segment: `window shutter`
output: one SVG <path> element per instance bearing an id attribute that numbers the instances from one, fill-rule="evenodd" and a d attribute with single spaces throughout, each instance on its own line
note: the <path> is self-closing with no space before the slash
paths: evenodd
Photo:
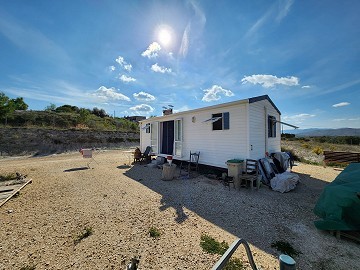
<path id="1" fill-rule="evenodd" d="M 223 120 L 224 130 L 228 130 L 229 128 L 229 112 L 225 112 L 224 114 L 223 112 Z"/>

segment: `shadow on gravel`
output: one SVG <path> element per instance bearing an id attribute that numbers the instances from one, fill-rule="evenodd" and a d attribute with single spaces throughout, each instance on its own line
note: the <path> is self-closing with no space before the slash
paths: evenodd
<path id="1" fill-rule="evenodd" d="M 84 170 L 91 169 L 88 167 L 79 167 L 77 168 L 73 168 L 64 170 L 64 172 L 70 172 Z"/>
<path id="2" fill-rule="evenodd" d="M 270 245 L 278 240 L 287 241 L 294 244 L 295 248 L 305 254 L 308 252 L 302 242 L 304 238 L 312 237 L 311 235 L 323 233 L 316 230 L 313 221 L 318 218 L 313 214 L 313 209 L 323 189 L 327 183 L 321 180 L 313 178 L 305 174 L 299 174 L 301 181 L 293 192 L 281 193 L 273 191 L 268 187 L 263 185 L 259 190 L 251 190 L 247 188 L 236 190 L 232 187 L 225 186 L 217 180 L 209 179 L 203 176 L 191 179 L 175 179 L 171 181 L 161 181 L 161 169 L 143 167 L 135 165 L 123 173 L 134 180 L 139 182 L 137 178 L 141 175 L 141 184 L 162 195 L 160 212 L 170 207 L 174 208 L 177 214 L 174 221 L 180 223 L 192 218 L 188 213 L 188 209 L 210 222 L 232 234 L 249 242 L 268 253 L 278 256 L 278 252 Z M 321 235 L 316 237 L 324 237 L 325 233 Z"/>

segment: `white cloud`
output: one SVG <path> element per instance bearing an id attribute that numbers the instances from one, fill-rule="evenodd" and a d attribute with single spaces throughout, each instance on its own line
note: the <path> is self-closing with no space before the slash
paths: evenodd
<path id="1" fill-rule="evenodd" d="M 108 69 L 110 72 L 115 71 L 116 67 L 115 69 L 115 66 L 111 65 L 113 66 L 109 66 Z"/>
<path id="2" fill-rule="evenodd" d="M 155 97 L 152 95 L 148 93 L 142 91 L 138 93 L 134 93 L 133 95 L 135 99 L 143 101 L 151 101 L 155 100 Z"/>
<path id="3" fill-rule="evenodd" d="M 263 75 L 259 74 L 257 75 L 246 76 L 240 81 L 244 84 L 246 83 L 259 84 L 266 88 L 274 87 L 276 84 L 290 86 L 295 86 L 299 85 L 299 80 L 298 78 L 293 76 L 289 77 L 282 77 L 278 78 L 277 76 L 271 75 Z"/>
<path id="4" fill-rule="evenodd" d="M 229 97 L 232 96 L 234 96 L 234 94 L 232 91 L 224 89 L 220 86 L 216 85 L 211 86 L 213 87 L 203 90 L 205 93 L 202 99 L 202 101 L 206 101 L 207 102 L 219 100 L 221 98 L 221 94 Z"/>
<path id="5" fill-rule="evenodd" d="M 183 34 L 181 45 L 179 50 L 179 54 L 185 58 L 188 52 L 189 44 L 189 38 L 190 26 L 191 28 L 190 22 L 186 27 Z"/>
<path id="6" fill-rule="evenodd" d="M 183 106 L 182 107 L 178 109 L 174 109 L 173 112 L 176 113 L 186 111 L 192 110 L 191 109 L 189 106 L 185 105 Z"/>
<path id="7" fill-rule="evenodd" d="M 281 118 L 285 121 L 290 121 L 296 123 L 301 123 L 308 119 L 317 116 L 313 114 L 304 113 L 299 114 L 290 116 L 285 116 Z"/>
<path id="8" fill-rule="evenodd" d="M 332 105 L 332 107 L 341 107 L 350 105 L 350 103 L 348 102 L 342 102 Z"/>
<path id="9" fill-rule="evenodd" d="M 170 73 L 172 72 L 171 68 L 168 68 L 160 66 L 156 63 L 152 65 L 151 68 L 152 71 L 162 73 Z"/>
<path id="10" fill-rule="evenodd" d="M 307 89 L 312 87 L 309 85 L 305 85 L 300 88 L 306 88 Z"/>
<path id="11" fill-rule="evenodd" d="M 125 70 L 129 72 L 132 70 L 132 65 L 126 62 L 122 56 L 119 56 L 115 61 Z"/>
<path id="12" fill-rule="evenodd" d="M 284 0 L 286 1 L 281 1 L 279 4 L 279 10 L 277 18 L 276 16 L 276 21 L 279 22 L 281 22 L 282 19 L 286 17 L 290 10 L 292 5 L 293 5 L 294 1 L 295 0 Z"/>
<path id="13" fill-rule="evenodd" d="M 345 118 L 333 119 L 333 121 L 338 121 L 336 122 L 342 121 L 340 122 L 349 121 L 360 121 L 360 117 L 356 118 Z"/>
<path id="14" fill-rule="evenodd" d="M 130 110 L 137 112 L 148 113 L 150 113 L 154 111 L 154 108 L 149 105 L 145 104 L 140 104 L 142 105 L 138 105 L 131 107 L 130 106 Z"/>
<path id="15" fill-rule="evenodd" d="M 151 43 L 145 51 L 141 54 L 143 57 L 154 58 L 158 56 L 158 53 L 161 49 L 161 45 L 156 42 L 152 42 L 154 43 Z"/>
<path id="16" fill-rule="evenodd" d="M 183 57 L 186 57 L 188 53 L 190 45 L 190 43 L 195 44 L 196 42 L 198 47 L 201 43 L 200 41 L 198 44 L 197 40 L 201 41 L 200 40 L 207 20 L 205 13 L 202 9 L 198 2 L 193 0 L 188 0 L 189 6 L 192 10 L 193 15 L 189 20 L 184 30 L 182 37 L 181 44 L 179 50 L 179 55 Z"/>
<path id="17" fill-rule="evenodd" d="M 132 82 L 136 81 L 136 79 L 129 76 L 123 75 L 122 74 L 119 78 L 121 81 L 126 82 Z"/>
<path id="18" fill-rule="evenodd" d="M 130 101 L 130 98 L 120 93 L 116 92 L 115 88 L 114 87 L 108 88 L 104 86 L 102 86 L 97 89 L 93 95 L 100 99 L 104 101 L 113 100 L 119 100 Z"/>
<path id="19" fill-rule="evenodd" d="M 245 35 L 246 38 L 249 38 L 255 35 L 263 29 L 263 27 L 271 23 L 272 23 L 274 19 L 277 23 L 281 23 L 281 22 L 288 14 L 289 13 L 294 2 L 294 0 L 281 0 L 277 1 L 272 1 L 274 2 L 266 11 L 250 28 Z"/>

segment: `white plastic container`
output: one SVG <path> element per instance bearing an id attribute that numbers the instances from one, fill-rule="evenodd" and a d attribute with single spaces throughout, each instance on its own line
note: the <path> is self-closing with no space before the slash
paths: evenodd
<path id="1" fill-rule="evenodd" d="M 242 173 L 243 167 L 243 162 L 234 163 L 232 162 L 226 162 L 226 163 L 228 167 L 228 176 L 231 177 L 236 177 Z"/>

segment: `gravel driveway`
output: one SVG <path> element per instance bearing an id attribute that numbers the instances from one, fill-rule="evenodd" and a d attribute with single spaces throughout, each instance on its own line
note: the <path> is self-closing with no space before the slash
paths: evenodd
<path id="1" fill-rule="evenodd" d="M 301 252 L 295 259 L 299 269 L 360 269 L 359 259 L 360 245 L 347 240 L 338 240 L 328 233 L 317 230 L 312 223 L 317 217 L 311 212 L 324 186 L 338 175 L 339 171 L 329 168 L 300 164 L 293 169 L 301 176 L 301 182 L 294 191 L 282 194 L 263 186 L 257 191 L 243 188 L 239 191 L 225 187 L 218 181 L 201 176 L 191 179 L 176 179 L 172 181 L 161 181 L 161 169 L 147 168 L 143 165 L 125 166 L 129 158 L 121 151 L 111 150 L 98 153 L 89 169 L 85 169 L 87 162 L 79 153 L 74 153 L 34 158 L 0 159 L 0 174 L 20 172 L 33 179 L 33 183 L 25 187 L 18 197 L 12 199 L 0 208 L 0 269 L 19 269 L 26 266 L 34 266 L 38 269 L 124 269 L 132 257 L 141 255 L 139 269 L 211 269 L 220 256 L 204 253 L 199 244 L 202 233 L 209 235 L 220 241 L 224 240 L 230 244 L 238 237 L 245 239 L 250 244 L 257 266 L 262 269 L 278 269 L 277 257 L 281 254 L 270 245 L 281 240 L 289 242 L 295 249 Z M 74 240 L 86 227 L 92 229 L 92 234 L 75 244 Z M 235 255 L 243 260 L 249 269 L 245 251 L 241 246 Z M 149 230 L 153 226 L 160 231 L 160 238 L 149 237 Z"/>

